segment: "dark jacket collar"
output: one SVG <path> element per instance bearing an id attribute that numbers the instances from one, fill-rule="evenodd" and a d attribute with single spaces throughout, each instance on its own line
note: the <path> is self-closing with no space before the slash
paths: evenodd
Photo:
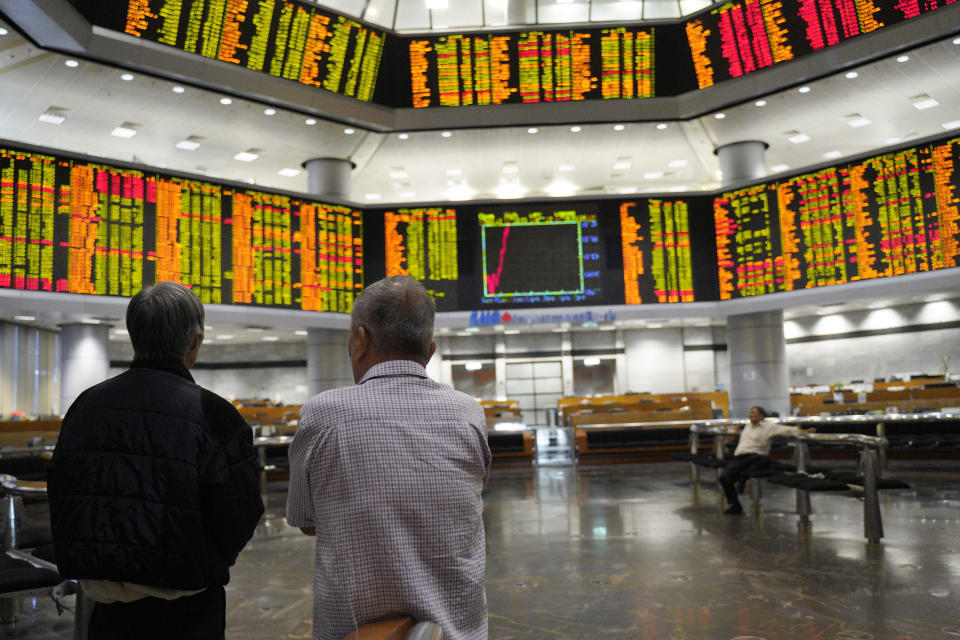
<path id="1" fill-rule="evenodd" d="M 138 368 L 145 368 L 159 370 L 178 375 L 194 383 L 193 377 L 181 361 L 174 359 L 136 359 L 131 364 L 131 369 Z"/>

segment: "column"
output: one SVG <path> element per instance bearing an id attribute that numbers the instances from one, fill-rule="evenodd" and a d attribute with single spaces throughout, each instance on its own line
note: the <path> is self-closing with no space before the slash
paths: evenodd
<path id="1" fill-rule="evenodd" d="M 96 325 L 79 323 L 61 325 L 61 352 L 60 371 L 61 377 L 60 412 L 64 415 L 75 399 L 86 389 L 107 379 L 109 370 L 108 343 L 110 326 L 101 324 Z"/>
<path id="2" fill-rule="evenodd" d="M 307 172 L 307 190 L 310 195 L 321 198 L 328 197 L 340 200 L 349 200 L 351 196 L 351 172 L 355 165 L 350 160 L 330 157 L 321 157 L 305 161 L 302 165 Z"/>
<path id="3" fill-rule="evenodd" d="M 727 317 L 727 338 L 730 380 L 729 385 L 729 398 L 732 418 L 745 418 L 751 406 L 757 405 L 781 415 L 789 415 L 789 382 L 785 351 L 782 310 L 733 315 Z M 768 146 L 764 141 L 746 140 L 720 146 L 715 150 L 719 163 L 724 187 L 766 177 L 765 151 Z"/>
<path id="4" fill-rule="evenodd" d="M 323 391 L 354 384 L 351 365 L 348 353 L 348 343 L 349 331 L 337 329 L 308 329 L 307 342 L 307 376 L 308 392 L 310 397 Z"/>

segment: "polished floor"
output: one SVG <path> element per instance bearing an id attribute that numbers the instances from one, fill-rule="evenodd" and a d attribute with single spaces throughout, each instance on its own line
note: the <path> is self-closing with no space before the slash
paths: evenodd
<path id="1" fill-rule="evenodd" d="M 707 480 L 699 490 L 690 484 L 688 467 L 681 463 L 663 463 L 543 467 L 495 465 L 486 493 L 488 588 L 491 639 L 783 640 L 922 640 L 960 638 L 960 465 L 955 461 L 893 461 L 887 474 L 909 481 L 913 489 L 886 492 L 881 496 L 885 536 L 880 544 L 867 544 L 862 531 L 862 502 L 849 496 L 815 494 L 810 525 L 798 525 L 792 490 L 765 484 L 760 515 L 723 516 L 716 488 Z M 277 483 L 268 494 L 268 514 L 257 535 L 241 555 L 228 588 L 228 639 L 310 639 L 312 542 L 282 522 L 283 486 Z M 72 614 L 57 616 L 52 602 L 40 601 L 13 626 L 0 627 L 0 638 L 70 638 Z"/>

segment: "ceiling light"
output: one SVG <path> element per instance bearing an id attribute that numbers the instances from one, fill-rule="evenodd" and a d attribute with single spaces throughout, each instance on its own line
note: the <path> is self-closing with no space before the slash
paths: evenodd
<path id="1" fill-rule="evenodd" d="M 447 197 L 451 200 L 457 201 L 470 200 L 476 193 L 476 191 L 464 183 L 461 183 L 451 186 L 446 192 Z"/>
<path id="2" fill-rule="evenodd" d="M 572 126 L 570 129 L 571 132 L 576 133 L 580 132 L 583 129 L 579 126 Z"/>
<path id="3" fill-rule="evenodd" d="M 342 132 L 346 135 L 353 135 L 355 132 L 355 130 L 351 128 L 345 128 Z"/>
<path id="4" fill-rule="evenodd" d="M 459 168 L 449 168 L 444 171 L 446 176 L 454 177 L 463 175 L 463 170 Z"/>
<path id="5" fill-rule="evenodd" d="M 665 327 L 663 323 L 652 322 L 647 324 L 647 328 L 653 329 L 657 329 Z"/>
<path id="6" fill-rule="evenodd" d="M 807 93 L 811 91 L 811 87 L 807 86 L 803 86 L 799 88 L 798 87 L 798 92 L 802 94 L 803 94 Z"/>
<path id="7" fill-rule="evenodd" d="M 129 331 L 123 328 L 117 328 L 119 329 L 114 329 L 113 332 L 116 335 L 129 335 Z"/>
<path id="8" fill-rule="evenodd" d="M 519 168 L 517 164 L 513 163 L 506 163 L 501 167 L 501 172 L 506 175 L 515 175 L 519 173 Z"/>
<path id="9" fill-rule="evenodd" d="M 858 72 L 854 71 L 850 71 L 845 74 L 846 79 L 854 79 L 858 77 Z"/>
<path id="10" fill-rule="evenodd" d="M 246 162 L 251 162 L 255 160 L 259 157 L 259 150 L 255 149 L 250 149 L 238 153 L 233 156 L 235 160 Z"/>
<path id="11" fill-rule="evenodd" d="M 188 137 L 175 143 L 176 148 L 184 150 L 193 151 L 200 147 L 202 138 L 197 136 L 188 136 Z"/>
<path id="12" fill-rule="evenodd" d="M 441 133 L 441 136 L 445 138 L 448 138 L 452 136 L 452 133 L 449 131 L 445 131 Z"/>
<path id="13" fill-rule="evenodd" d="M 681 168 L 687 166 L 688 162 L 686 161 L 688 160 L 678 159 L 669 162 L 668 166 L 671 168 Z"/>
<path id="14" fill-rule="evenodd" d="M 398 197 L 405 199 L 411 199 L 416 197 L 416 192 L 408 190 L 406 191 L 402 191 L 398 193 Z"/>
<path id="15" fill-rule="evenodd" d="M 596 366 L 600 365 L 601 361 L 600 357 L 587 357 L 583 359 L 583 365 L 588 367 L 592 366 Z"/>
<path id="16" fill-rule="evenodd" d="M 100 325 L 101 321 L 97 319 L 91 318 L 85 318 L 80 320 L 80 322 L 84 324 L 95 325 Z"/>
<path id="17" fill-rule="evenodd" d="M 653 172 L 644 172 L 644 179 L 653 180 L 662 178 L 665 172 L 659 171 Z"/>
<path id="18" fill-rule="evenodd" d="M 232 104 L 232 99 L 227 97 L 224 97 L 219 100 L 220 104 L 224 105 L 228 105 Z"/>
<path id="19" fill-rule="evenodd" d="M 264 109 L 264 114 L 268 116 L 272 116 L 276 114 L 276 109 L 272 108 L 268 108 Z"/>
<path id="20" fill-rule="evenodd" d="M 565 180 L 557 180 L 548 185 L 545 190 L 551 197 L 565 197 L 573 195 L 578 191 L 578 187 L 575 185 Z"/>
<path id="21" fill-rule="evenodd" d="M 527 132 L 530 134 L 534 134 L 538 133 L 539 129 L 535 127 L 531 127 L 527 129 Z"/>
<path id="22" fill-rule="evenodd" d="M 0 36 L 4 36 L 8 34 L 8 30 L 4 28 L 0 27 Z"/>
<path id="23" fill-rule="evenodd" d="M 448 0 L 425 0 L 426 8 L 432 10 L 444 10 L 448 8 L 449 4 Z"/>
<path id="24" fill-rule="evenodd" d="M 671 193 L 672 192 L 684 192 L 688 190 L 688 186 L 674 186 L 670 188 Z"/>
<path id="25" fill-rule="evenodd" d="M 955 45 L 960 45 L 960 37 L 956 38 L 951 42 Z"/>
<path id="26" fill-rule="evenodd" d="M 181 94 L 185 92 L 185 88 L 177 85 L 172 87 L 172 90 L 174 93 Z"/>
<path id="27" fill-rule="evenodd" d="M 906 62 L 910 60 L 910 57 L 907 55 L 901 55 L 896 58 L 896 62 L 902 63 Z"/>
<path id="28" fill-rule="evenodd" d="M 310 333 L 306 330 L 296 330 L 295 329 L 294 334 L 300 336 L 305 336 L 309 334 Z"/>
<path id="29" fill-rule="evenodd" d="M 66 117 L 61 109 L 53 107 L 50 107 L 38 117 L 39 121 L 50 124 L 59 125 L 63 123 L 66 119 Z"/>
<path id="30" fill-rule="evenodd" d="M 569 164 L 562 164 L 557 166 L 557 172 L 572 172 L 576 169 L 575 165 Z"/>
<path id="31" fill-rule="evenodd" d="M 763 107 L 767 105 L 767 101 L 763 99 L 755 101 L 755 106 L 759 107 Z"/>
<path id="32" fill-rule="evenodd" d="M 720 119 L 724 119 L 726 117 L 725 113 L 719 112 L 721 113 L 718 113 L 714 114 L 714 118 L 720 120 Z"/>
<path id="33" fill-rule="evenodd" d="M 668 124 L 666 123 L 660 123 L 656 125 L 656 128 L 659 130 L 664 130 L 668 128 Z"/>
<path id="34" fill-rule="evenodd" d="M 897 144 L 897 143 L 901 142 L 901 139 L 897 137 L 891 137 L 884 140 L 884 144 L 889 145 Z"/>
<path id="35" fill-rule="evenodd" d="M 838 150 L 832 150 L 822 154 L 822 157 L 826 159 L 834 159 L 842 157 L 843 153 Z"/>
<path id="36" fill-rule="evenodd" d="M 919 110 L 924 110 L 938 106 L 940 103 L 929 95 L 924 93 L 909 98 L 909 99 L 914 107 Z"/>
<path id="37" fill-rule="evenodd" d="M 365 199 L 370 200 L 377 200 L 382 198 L 380 197 L 382 197 L 380 193 L 366 193 L 365 195 Z"/>
<path id="38" fill-rule="evenodd" d="M 261 338 L 263 342 L 264 341 L 274 342 L 279 340 L 279 336 L 264 336 Z"/>
<path id="39" fill-rule="evenodd" d="M 778 164 L 770 167 L 771 172 L 775 173 L 779 173 L 790 169 L 790 166 L 786 164 Z"/>
<path id="40" fill-rule="evenodd" d="M 516 182 L 509 182 L 499 184 L 494 191 L 497 196 L 502 199 L 515 198 L 519 198 L 527 193 L 527 189 L 522 185 Z"/>
<path id="41" fill-rule="evenodd" d="M 622 187 L 617 190 L 618 193 L 623 194 L 632 194 L 637 192 L 637 188 L 635 187 Z"/>
<path id="42" fill-rule="evenodd" d="M 621 124 L 617 124 L 612 128 L 616 131 L 621 131 L 625 129 L 625 126 Z"/>
<path id="43" fill-rule="evenodd" d="M 264 331 L 264 327 L 250 326 L 248 328 L 247 326 L 247 331 L 252 332 L 258 333 L 262 333 Z"/>
<path id="44" fill-rule="evenodd" d="M 611 166 L 615 170 L 627 170 L 632 167 L 632 163 L 630 160 L 622 159 L 617 161 Z"/>
<path id="45" fill-rule="evenodd" d="M 950 122 L 941 123 L 941 127 L 946 130 L 950 130 L 960 128 L 960 120 L 948 121 Z"/>
<path id="46" fill-rule="evenodd" d="M 401 180 L 406 179 L 409 177 L 407 172 L 401 168 L 397 168 L 389 170 L 389 177 L 394 180 Z"/>
<path id="47" fill-rule="evenodd" d="M 406 140 L 409 138 L 409 134 L 405 133 L 400 133 L 399 135 L 398 133 L 398 138 L 402 140 Z"/>
<path id="48" fill-rule="evenodd" d="M 122 81 L 126 81 L 128 82 L 134 80 L 134 76 L 132 74 L 128 73 L 122 73 L 120 77 Z"/>
<path id="49" fill-rule="evenodd" d="M 283 168 L 278 171 L 278 175 L 285 177 L 294 177 L 300 174 L 300 170 L 292 168 Z"/>
<path id="50" fill-rule="evenodd" d="M 935 294 L 926 297 L 922 300 L 929 303 L 942 301 L 947 298 L 947 294 Z"/>
<path id="51" fill-rule="evenodd" d="M 811 140 L 810 136 L 806 134 L 800 133 L 795 131 L 793 132 L 789 132 L 784 135 L 787 135 L 789 141 L 794 144 L 799 144 L 807 142 Z"/>
<path id="52" fill-rule="evenodd" d="M 135 136 L 138 132 L 135 124 L 131 123 L 124 123 L 120 126 L 116 127 L 111 131 L 111 135 L 116 137 L 129 139 Z"/>
<path id="53" fill-rule="evenodd" d="M 317 121 L 316 119 L 312 118 L 308 118 L 304 121 L 307 126 L 311 126 L 316 125 Z"/>
<path id="54" fill-rule="evenodd" d="M 859 114 L 851 114 L 846 116 L 848 125 L 853 128 L 857 128 L 865 126 L 872 124 L 872 121 L 865 117 Z"/>
<path id="55" fill-rule="evenodd" d="M 77 60 L 71 59 L 67 59 L 64 63 L 67 67 L 71 68 L 75 68 L 79 66 L 79 62 Z"/>
<path id="56" fill-rule="evenodd" d="M 36 321 L 36 317 L 31 315 L 16 315 L 12 318 L 16 321 L 31 322 Z"/>

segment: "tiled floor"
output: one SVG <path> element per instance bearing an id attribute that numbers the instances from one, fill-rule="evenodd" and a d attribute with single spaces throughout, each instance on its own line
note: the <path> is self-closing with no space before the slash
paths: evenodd
<path id="1" fill-rule="evenodd" d="M 690 484 L 687 466 L 679 463 L 574 467 L 495 467 L 486 492 L 490 637 L 496 639 L 533 639 L 754 640 L 924 640 L 960 638 L 960 465 L 956 461 L 926 462 L 891 462 L 890 474 L 909 481 L 914 489 L 886 492 L 882 498 L 885 537 L 879 545 L 868 545 L 862 533 L 862 502 L 849 496 L 814 494 L 814 514 L 808 526 L 798 526 L 792 490 L 766 484 L 761 516 L 723 516 L 718 494 L 708 481 L 697 491 Z M 228 639 L 311 638 L 312 540 L 286 527 L 281 518 L 284 495 L 279 484 L 269 493 L 269 517 L 241 556 L 228 589 Z M 0 629 L 0 638 L 70 638 L 72 615 L 57 618 L 51 603 L 41 602 L 35 615 L 23 617 L 20 625 Z"/>

